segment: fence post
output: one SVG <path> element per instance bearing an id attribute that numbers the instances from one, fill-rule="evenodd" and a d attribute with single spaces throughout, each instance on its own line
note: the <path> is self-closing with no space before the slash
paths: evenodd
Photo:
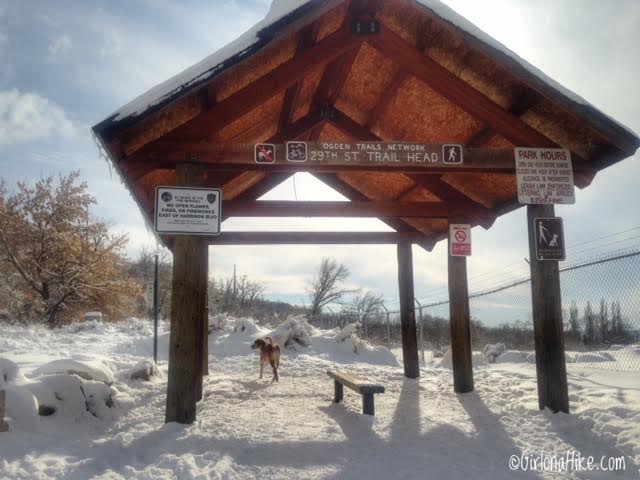
<path id="1" fill-rule="evenodd" d="M 418 306 L 419 316 L 418 321 L 419 343 L 419 350 L 420 348 L 422 362 L 424 363 L 424 346 L 423 323 L 423 319 L 422 310 L 423 308 L 420 302 L 416 299 L 413 299 Z"/>
<path id="2" fill-rule="evenodd" d="M 5 411 L 5 390 L 0 390 L 0 432 L 4 432 L 8 431 L 9 425 L 4 421 Z"/>

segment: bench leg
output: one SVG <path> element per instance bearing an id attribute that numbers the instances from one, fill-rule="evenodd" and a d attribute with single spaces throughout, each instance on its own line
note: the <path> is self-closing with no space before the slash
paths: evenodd
<path id="1" fill-rule="evenodd" d="M 343 384 L 342 384 L 336 380 L 334 380 L 334 402 L 337 403 L 341 402 L 343 399 Z"/>
<path id="2" fill-rule="evenodd" d="M 363 407 L 363 413 L 366 414 L 371 415 L 375 415 L 374 400 L 374 394 L 372 393 L 366 393 L 362 395 Z"/>

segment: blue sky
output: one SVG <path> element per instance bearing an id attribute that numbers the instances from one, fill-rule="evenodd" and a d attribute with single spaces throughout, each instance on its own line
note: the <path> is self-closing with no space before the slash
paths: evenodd
<path id="1" fill-rule="evenodd" d="M 152 248 L 156 245 L 132 199 L 97 151 L 89 127 L 148 89 L 193 64 L 237 37 L 266 14 L 270 0 L 198 1 L 165 2 L 148 0 L 108 1 L 0 1 L 0 174 L 9 184 L 78 169 L 99 202 L 92 213 L 130 235 L 129 254 L 134 257 L 143 246 Z M 640 92 L 636 85 L 640 74 L 640 2 L 633 0 L 600 1 L 592 0 L 484 0 L 451 0 L 444 2 L 552 77 L 635 131 L 640 131 Z M 218 277 L 231 274 L 234 262 L 240 272 L 265 283 L 268 297 L 302 300 L 308 279 L 321 256 L 333 256 L 350 266 L 353 285 L 368 288 L 384 295 L 390 308 L 397 307 L 396 251 L 394 247 L 283 246 L 279 247 L 220 247 L 211 252 L 211 274 Z M 577 192 L 577 205 L 557 207 L 556 212 L 564 218 L 567 242 L 570 246 L 640 226 L 636 196 L 640 175 L 639 155 L 599 174 L 589 189 Z M 468 263 L 471 290 L 479 289 L 528 273 L 524 258 L 528 255 L 524 209 L 499 219 L 491 230 L 473 229 L 473 254 Z M 442 242 L 431 254 L 414 246 L 416 297 L 430 301 L 446 295 L 446 249 Z M 222 229 L 324 229 L 377 229 L 380 225 L 370 221 L 292 220 L 288 222 L 266 220 L 225 222 Z M 290 181 L 277 188 L 269 198 L 309 200 L 335 198 L 335 193 L 302 175 Z M 639 243 L 640 229 L 569 249 L 569 260 Z"/>

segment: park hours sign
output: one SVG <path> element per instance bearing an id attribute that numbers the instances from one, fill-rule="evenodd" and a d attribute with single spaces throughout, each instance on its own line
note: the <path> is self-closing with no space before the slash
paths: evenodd
<path id="1" fill-rule="evenodd" d="M 515 156 L 518 198 L 519 202 L 525 204 L 575 204 L 573 173 L 570 151 L 565 149 L 531 148 L 515 148 Z"/>
<path id="2" fill-rule="evenodd" d="M 160 186 L 156 188 L 155 211 L 155 231 L 161 234 L 184 235 L 216 235 L 220 233 L 221 213 L 221 198 L 222 194 L 221 189 L 176 187 L 168 187 Z"/>

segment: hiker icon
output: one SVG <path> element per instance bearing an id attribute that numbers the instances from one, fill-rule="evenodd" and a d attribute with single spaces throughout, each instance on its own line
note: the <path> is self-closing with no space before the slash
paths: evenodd
<path id="1" fill-rule="evenodd" d="M 444 163 L 451 164 L 459 164 L 463 162 L 463 157 L 462 146 L 457 144 L 448 144 L 443 146 L 443 156 L 442 156 Z"/>

